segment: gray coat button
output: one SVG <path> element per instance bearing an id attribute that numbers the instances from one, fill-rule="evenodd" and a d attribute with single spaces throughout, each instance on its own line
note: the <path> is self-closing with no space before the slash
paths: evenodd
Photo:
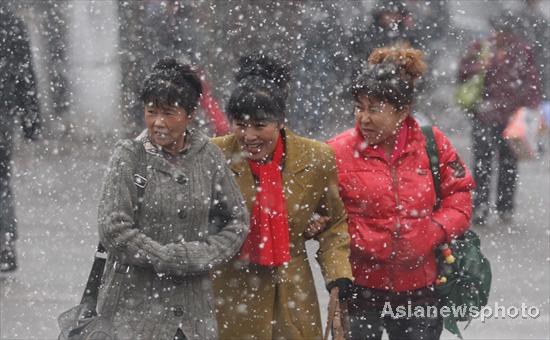
<path id="1" fill-rule="evenodd" d="M 173 309 L 174 316 L 179 317 L 183 316 L 184 315 L 184 311 L 182 306 L 175 306 Z"/>
<path id="2" fill-rule="evenodd" d="M 174 284 L 178 284 L 178 285 L 183 283 L 184 281 L 185 283 L 185 277 L 181 276 L 177 276 L 177 275 L 172 277 L 172 280 Z"/>
<path id="3" fill-rule="evenodd" d="M 182 219 L 186 218 L 187 214 L 185 210 L 181 209 L 178 209 L 178 217 Z"/>

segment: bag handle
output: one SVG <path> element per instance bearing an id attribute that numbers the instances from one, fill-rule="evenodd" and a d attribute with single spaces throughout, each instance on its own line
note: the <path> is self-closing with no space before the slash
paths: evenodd
<path id="1" fill-rule="evenodd" d="M 349 333 L 349 327 L 348 322 L 349 320 L 347 307 L 347 303 L 339 301 L 339 291 L 338 287 L 333 287 L 335 288 L 331 289 L 328 308 L 327 322 L 325 330 L 324 340 L 328 340 L 332 328 L 333 332 L 333 340 L 345 340 Z"/>
<path id="2" fill-rule="evenodd" d="M 422 133 L 424 134 L 426 146 L 426 150 L 430 165 L 430 169 L 431 171 L 434 184 L 434 188 L 436 196 L 436 202 L 434 207 L 434 211 L 439 209 L 441 200 L 440 181 L 441 181 L 439 165 L 439 155 L 433 131 L 433 125 L 421 126 Z"/>
<path id="3" fill-rule="evenodd" d="M 99 241 L 94 258 L 93 264 L 89 274 L 85 289 L 81 299 L 81 304 L 88 304 L 95 309 L 100 285 L 103 274 L 107 256 L 107 252 L 103 245 Z M 132 141 L 137 150 L 137 163 L 135 167 L 138 173 L 134 174 L 137 193 L 137 197 L 136 208 L 134 214 L 134 220 L 137 220 L 138 214 L 141 209 L 142 200 L 144 193 L 147 180 L 145 176 L 147 167 L 146 158 L 146 152 L 142 142 L 136 141 Z"/>

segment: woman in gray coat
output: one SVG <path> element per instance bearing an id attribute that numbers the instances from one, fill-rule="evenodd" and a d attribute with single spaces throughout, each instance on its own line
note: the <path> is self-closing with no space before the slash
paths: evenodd
<path id="1" fill-rule="evenodd" d="M 171 58 L 164 58 L 155 65 L 151 74 L 146 78 L 141 95 L 145 108 L 145 120 L 147 128 L 135 141 L 123 140 L 116 145 L 106 177 L 99 207 L 99 230 L 100 240 L 109 253 L 98 300 L 98 312 L 112 318 L 118 339 L 217 339 L 217 327 L 213 310 L 212 287 L 208 272 L 217 265 L 225 263 L 238 251 L 248 232 L 249 218 L 239 189 L 226 165 L 221 151 L 200 132 L 189 128 L 202 90 L 200 80 L 189 66 L 180 64 Z"/>

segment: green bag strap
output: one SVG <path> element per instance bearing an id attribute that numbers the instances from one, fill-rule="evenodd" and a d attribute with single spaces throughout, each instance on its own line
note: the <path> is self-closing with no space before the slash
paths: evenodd
<path id="1" fill-rule="evenodd" d="M 439 209 L 441 200 L 440 184 L 441 180 L 439 165 L 439 155 L 433 131 L 433 126 L 429 125 L 420 127 L 425 138 L 427 155 L 429 160 L 436 196 L 436 203 L 434 207 L 434 211 Z M 463 338 L 458 326 L 456 319 L 451 316 L 443 317 L 444 328 L 461 339 Z"/>
<path id="2" fill-rule="evenodd" d="M 426 144 L 426 150 L 429 160 L 436 196 L 436 203 L 433 210 L 439 209 L 440 205 L 441 197 L 440 186 L 440 182 L 439 155 L 433 131 L 433 127 L 430 125 L 420 127 L 424 135 Z"/>

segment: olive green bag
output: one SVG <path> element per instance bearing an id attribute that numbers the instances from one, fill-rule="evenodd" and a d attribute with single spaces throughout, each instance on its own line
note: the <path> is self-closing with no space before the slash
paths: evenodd
<path id="1" fill-rule="evenodd" d="M 484 70 L 479 73 L 474 75 L 457 87 L 455 94 L 455 102 L 464 110 L 470 112 L 475 111 L 482 101 L 485 84 L 485 72 Z M 488 60 L 490 53 L 488 43 L 484 42 L 482 44 L 478 59 L 480 61 Z"/>
<path id="2" fill-rule="evenodd" d="M 481 253 L 479 236 L 472 230 L 468 230 L 461 236 L 448 244 L 455 259 L 453 263 L 447 264 L 440 250 L 436 250 L 436 256 L 439 275 L 446 278 L 446 282 L 436 285 L 435 289 L 441 297 L 444 305 L 448 307 L 451 313 L 448 317 L 444 317 L 444 327 L 452 333 L 462 338 L 457 322 L 462 321 L 468 321 L 468 325 L 472 317 L 467 311 L 479 310 L 487 304 L 490 290 L 492 276 L 490 264 L 487 258 Z M 436 205 L 434 210 L 439 209 L 440 199 L 440 183 L 439 158 L 432 127 L 425 125 L 422 129 L 426 142 L 426 148 L 430 163 L 436 194 Z M 454 315 L 453 310 L 460 311 Z"/>
<path id="3" fill-rule="evenodd" d="M 474 111 L 481 102 L 484 88 L 484 81 L 485 75 L 482 73 L 474 75 L 463 83 L 458 86 L 455 95 L 455 99 L 457 103 L 463 110 L 468 111 Z"/>

